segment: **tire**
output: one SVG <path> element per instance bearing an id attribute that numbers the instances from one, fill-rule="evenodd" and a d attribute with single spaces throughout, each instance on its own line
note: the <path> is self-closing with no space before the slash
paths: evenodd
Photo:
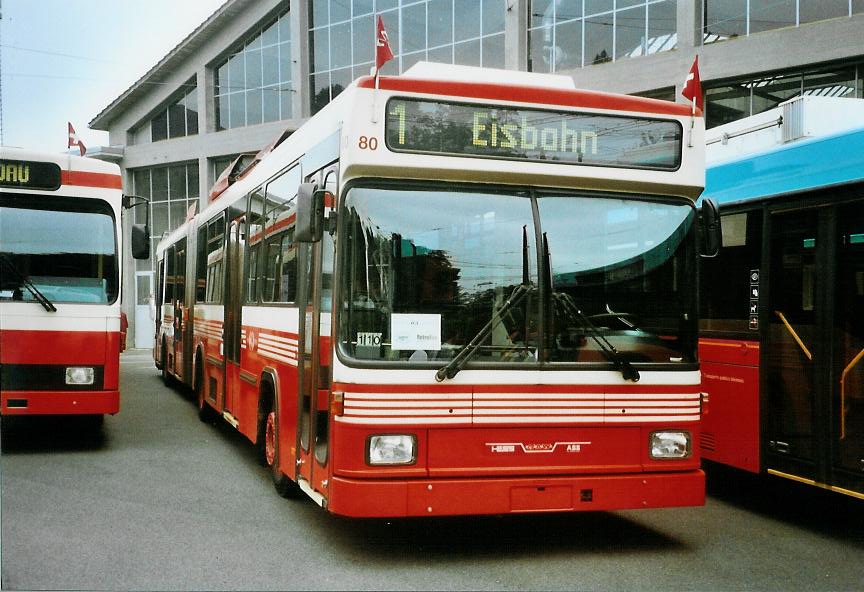
<path id="1" fill-rule="evenodd" d="M 215 417 L 215 413 L 210 405 L 207 404 L 205 397 L 204 374 L 200 357 L 196 361 L 195 379 L 194 386 L 195 399 L 197 404 L 199 420 L 206 423 L 213 423 Z"/>
<path id="2" fill-rule="evenodd" d="M 278 423 L 276 412 L 272 407 L 265 416 L 264 461 L 269 468 L 275 489 L 280 496 L 286 498 L 297 498 L 302 493 L 298 485 L 291 479 L 287 476 L 283 474 L 279 468 Z"/>
<path id="3" fill-rule="evenodd" d="M 255 443 L 256 459 L 260 466 L 265 467 L 272 466 L 267 457 L 267 444 L 266 437 L 267 422 L 272 406 L 272 398 L 269 397 L 269 392 L 264 392 L 260 395 L 262 398 L 262 406 L 258 415 L 258 423 Z"/>
<path id="4" fill-rule="evenodd" d="M 168 370 L 167 348 L 165 340 L 163 338 L 161 348 L 161 372 L 163 383 L 168 387 L 173 387 L 173 380 Z"/>

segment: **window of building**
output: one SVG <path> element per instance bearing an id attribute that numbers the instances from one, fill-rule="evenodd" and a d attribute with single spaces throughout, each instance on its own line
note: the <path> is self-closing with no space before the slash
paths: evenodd
<path id="1" fill-rule="evenodd" d="M 235 161 L 239 154 L 232 154 L 234 155 L 220 156 L 209 159 L 209 179 L 208 186 L 212 187 L 223 171 Z"/>
<path id="2" fill-rule="evenodd" d="M 146 198 L 151 201 L 145 206 L 135 207 L 135 223 L 143 223 L 149 219 L 152 252 L 150 260 L 139 260 L 136 264 L 139 271 L 150 270 L 155 259 L 155 247 L 164 233 L 171 232 L 184 222 L 190 208 L 197 205 L 199 193 L 198 163 L 190 163 L 145 169 L 130 170 L 133 187 L 133 195 Z"/>
<path id="3" fill-rule="evenodd" d="M 335 97 L 356 78 L 369 74 L 374 62 L 375 16 L 381 14 L 394 56 L 382 69 L 382 75 L 398 75 L 420 61 L 504 68 L 504 27 L 506 3 L 499 0 L 400 0 L 337 0 L 309 0 L 309 32 L 311 106 L 313 114 Z"/>
<path id="4" fill-rule="evenodd" d="M 152 142 L 198 134 L 198 109 L 197 88 L 194 81 L 190 81 L 186 86 L 187 92 L 154 115 L 149 123 L 150 131 L 150 138 Z M 140 134 L 134 133 L 135 140 L 140 139 Z"/>
<path id="5" fill-rule="evenodd" d="M 675 87 L 666 87 L 637 93 L 633 93 L 633 95 L 648 98 L 676 102 Z"/>
<path id="6" fill-rule="evenodd" d="M 864 0 L 704 0 L 704 43 L 711 43 L 741 36 L 833 18 L 847 17 L 864 11 Z"/>
<path id="7" fill-rule="evenodd" d="M 711 128 L 766 111 L 776 107 L 781 103 L 802 95 L 860 98 L 862 94 L 861 87 L 862 64 L 840 68 L 803 72 L 787 72 L 719 84 L 707 87 L 705 91 L 706 113 L 706 127 Z"/>
<path id="8" fill-rule="evenodd" d="M 530 0 L 529 45 L 529 70 L 537 72 L 555 72 L 674 49 L 677 45 L 677 0 Z"/>
<path id="9" fill-rule="evenodd" d="M 252 34 L 246 42 L 226 59 L 215 67 L 215 102 L 217 131 L 287 119 L 294 117 L 292 107 L 292 72 L 290 19 L 287 11 Z"/>

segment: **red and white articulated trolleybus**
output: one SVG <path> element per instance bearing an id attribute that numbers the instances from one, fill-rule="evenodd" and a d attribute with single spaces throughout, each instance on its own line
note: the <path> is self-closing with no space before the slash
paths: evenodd
<path id="1" fill-rule="evenodd" d="M 703 121 L 686 106 L 661 101 L 575 90 L 570 78 L 420 63 L 400 77 L 359 78 L 297 131 L 261 152 L 208 207 L 158 245 L 160 300 L 155 357 L 167 376 L 194 386 L 202 413 L 217 413 L 255 443 L 281 494 L 301 490 L 332 513 L 356 517 L 426 516 L 687 506 L 704 503 L 704 479 L 699 459 L 700 377 L 697 356 L 696 273 L 700 219 L 694 205 L 704 181 Z"/>
<path id="2" fill-rule="evenodd" d="M 122 243 L 120 229 L 122 198 L 120 169 L 114 164 L 76 156 L 40 153 L 4 147 L 0 153 L 0 376 L 3 415 L 86 414 L 100 422 L 104 414 L 118 413 L 120 400 L 118 383 L 121 330 L 120 289 Z"/>
<path id="3" fill-rule="evenodd" d="M 742 470 L 786 478 L 864 499 L 864 100 L 842 98 L 801 97 L 759 116 L 710 130 L 706 193 L 720 203 L 723 245 L 717 258 L 704 262 L 702 281 L 702 334 L 700 346 L 706 403 L 701 445 L 703 457 Z"/>

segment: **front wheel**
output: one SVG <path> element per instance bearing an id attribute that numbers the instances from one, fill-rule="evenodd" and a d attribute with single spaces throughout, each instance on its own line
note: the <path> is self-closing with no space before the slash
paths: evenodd
<path id="1" fill-rule="evenodd" d="M 195 380 L 194 387 L 198 411 L 199 420 L 206 423 L 210 423 L 214 418 L 214 413 L 212 409 L 205 400 L 205 391 L 203 371 L 200 360 L 196 363 Z"/>
<path id="2" fill-rule="evenodd" d="M 264 460 L 269 468 L 275 489 L 280 496 L 287 498 L 294 498 L 298 497 L 301 491 L 296 483 L 286 475 L 281 472 L 279 460 L 279 442 L 278 419 L 275 410 L 271 409 L 265 418 Z"/>
<path id="3" fill-rule="evenodd" d="M 167 346 L 165 341 L 163 338 L 161 348 L 161 360 L 162 364 L 160 369 L 163 382 L 165 386 L 172 387 L 173 385 L 173 378 L 170 373 L 168 367 L 167 350 Z"/>

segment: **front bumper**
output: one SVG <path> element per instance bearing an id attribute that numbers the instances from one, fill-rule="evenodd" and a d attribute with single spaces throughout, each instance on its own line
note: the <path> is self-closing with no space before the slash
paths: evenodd
<path id="1" fill-rule="evenodd" d="M 705 505 L 705 474 L 700 470 L 682 472 L 622 474 L 589 476 L 452 479 L 432 479 L 404 481 L 364 480 L 335 477 L 329 482 L 328 508 L 332 513 L 353 517 L 398 517 L 496 514 L 542 512 L 603 511 Z"/>
<path id="2" fill-rule="evenodd" d="M 55 414 L 59 415 L 88 414 L 116 414 L 119 410 L 120 397 L 119 390 L 95 391 L 77 391 L 3 391 L 0 395 L 2 402 L 2 415 L 42 415 Z"/>

